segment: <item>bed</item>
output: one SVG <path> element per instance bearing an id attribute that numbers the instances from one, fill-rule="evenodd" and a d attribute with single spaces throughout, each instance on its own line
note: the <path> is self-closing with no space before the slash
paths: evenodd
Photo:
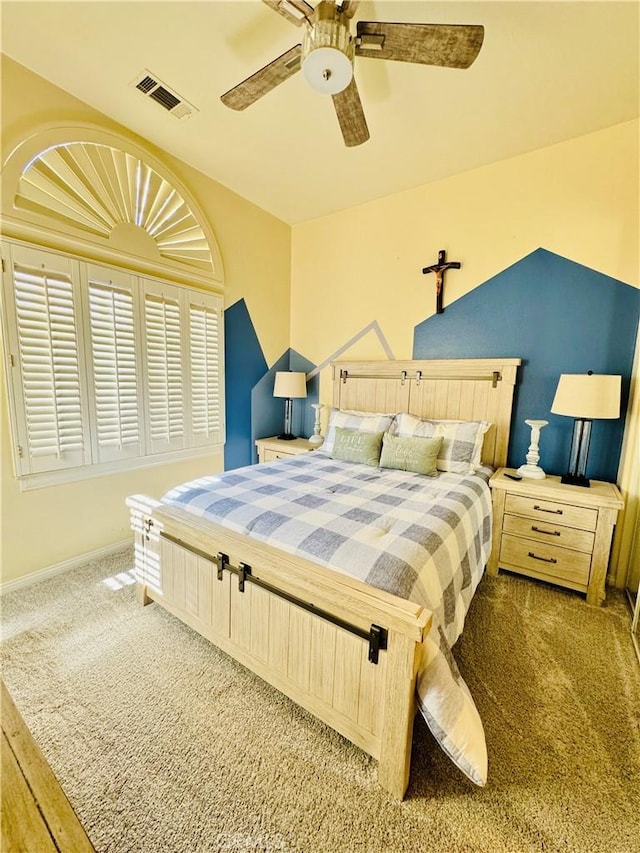
<path id="1" fill-rule="evenodd" d="M 333 408 L 364 413 L 407 413 L 415 417 L 491 423 L 481 442 L 481 466 L 475 473 L 446 472 L 432 478 L 337 460 L 324 449 L 178 486 L 159 501 L 139 494 L 128 499 L 135 539 L 137 591 L 143 605 L 153 600 L 378 760 L 378 783 L 401 800 L 408 786 L 414 713 L 418 707 L 441 746 L 474 783 L 486 781 L 486 750 L 481 720 L 450 653 L 489 554 L 491 505 L 487 482 L 491 468 L 506 464 L 514 387 L 519 359 L 458 359 L 423 361 L 357 361 L 333 363 Z M 344 526 L 352 519 L 352 537 Z M 309 533 L 314 518 L 318 529 Z"/>

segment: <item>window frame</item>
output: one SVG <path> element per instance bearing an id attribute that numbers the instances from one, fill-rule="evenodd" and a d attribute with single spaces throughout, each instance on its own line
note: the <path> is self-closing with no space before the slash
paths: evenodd
<path id="1" fill-rule="evenodd" d="M 0 290 L 2 313 L 3 360 L 6 380 L 14 477 L 23 491 L 211 455 L 222 451 L 225 439 L 224 360 L 224 307 L 221 293 L 182 281 L 176 281 L 141 273 L 131 268 L 11 238 L 3 238 L 1 244 L 3 281 Z M 48 256 L 75 271 L 72 277 L 78 355 L 80 366 L 85 461 L 79 464 L 54 466 L 47 470 L 32 471 L 23 387 L 18 323 L 14 289 L 14 262 L 21 256 Z M 138 421 L 140 454 L 103 452 L 101 461 L 98 437 L 90 307 L 90 282 L 101 283 L 100 272 L 118 288 L 118 282 L 126 288 L 130 286 L 133 298 L 136 370 L 138 389 Z M 168 294 L 179 302 L 181 347 L 180 356 L 183 379 L 183 440 L 164 450 L 152 452 L 147 437 L 149 426 L 145 325 L 145 295 L 148 291 Z M 194 439 L 189 408 L 191 377 L 189 339 L 191 303 L 206 305 L 217 314 L 218 362 L 217 382 L 220 416 L 217 440 Z"/>

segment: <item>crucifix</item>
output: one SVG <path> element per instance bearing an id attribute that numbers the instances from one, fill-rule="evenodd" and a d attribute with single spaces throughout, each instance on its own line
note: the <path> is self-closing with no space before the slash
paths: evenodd
<path id="1" fill-rule="evenodd" d="M 442 302 L 443 298 L 443 293 L 444 273 L 449 269 L 458 269 L 462 266 L 460 262 L 454 262 L 446 261 L 446 250 L 440 250 L 438 256 L 438 263 L 422 269 L 423 274 L 434 272 L 436 275 L 436 313 L 441 314 L 444 310 Z"/>

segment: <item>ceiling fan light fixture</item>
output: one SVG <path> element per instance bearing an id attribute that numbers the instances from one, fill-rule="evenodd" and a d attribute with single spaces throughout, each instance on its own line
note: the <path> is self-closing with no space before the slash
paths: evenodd
<path id="1" fill-rule="evenodd" d="M 335 95 L 348 87 L 353 77 L 353 67 L 355 48 L 347 24 L 339 20 L 321 20 L 317 22 L 305 32 L 302 47 L 302 69 L 304 77 L 312 88 L 321 93 Z"/>
<path id="2" fill-rule="evenodd" d="M 346 55 L 337 49 L 329 47 L 323 47 L 312 51 L 303 61 L 302 69 L 305 78 L 311 87 L 322 94 L 336 94 L 347 88 L 353 77 L 353 66 Z"/>

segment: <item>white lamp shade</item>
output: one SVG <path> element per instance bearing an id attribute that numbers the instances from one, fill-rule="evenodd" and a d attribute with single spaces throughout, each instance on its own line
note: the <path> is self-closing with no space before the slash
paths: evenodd
<path id="1" fill-rule="evenodd" d="M 552 413 L 586 419 L 613 419 L 620 417 L 621 375 L 575 374 L 562 374 L 559 379 L 558 385 L 551 409 Z"/>
<path id="2" fill-rule="evenodd" d="M 306 374 L 303 372 L 278 371 L 275 376 L 274 391 L 274 397 L 295 398 L 303 398 L 307 396 L 306 383 Z"/>

